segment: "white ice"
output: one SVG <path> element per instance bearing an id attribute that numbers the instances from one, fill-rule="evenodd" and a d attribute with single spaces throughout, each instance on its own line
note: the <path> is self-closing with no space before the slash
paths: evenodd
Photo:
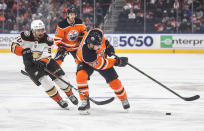
<path id="1" fill-rule="evenodd" d="M 204 131 L 204 55 L 202 54 L 119 54 L 119 56 L 128 56 L 130 63 L 176 92 L 182 96 L 189 97 L 199 94 L 202 97 L 198 100 L 189 102 L 181 99 L 140 73 L 128 66 L 119 68 L 115 67 L 123 84 L 127 92 L 131 108 L 130 112 L 125 112 L 122 107 L 121 103 L 117 98 L 110 104 L 99 106 L 91 103 L 90 115 L 80 115 L 76 107 L 69 102 L 70 110 L 61 109 L 53 100 L 49 98 L 42 88 L 34 85 L 29 78 L 21 74 L 20 70 L 24 68 L 22 62 L 22 58 L 13 54 L 0 54 L 0 58 L 1 62 L 0 67 L 0 131 L 84 131 L 166 131 L 177 131 L 181 130 L 186 131 Z M 100 101 L 110 97 L 115 96 L 112 89 L 106 84 L 104 79 L 97 73 L 94 73 L 89 81 L 90 95 L 93 99 Z M 62 66 L 73 85 L 76 86 L 75 76 L 76 66 L 71 56 L 67 56 Z M 60 90 L 61 95 L 66 99 L 66 95 Z M 165 115 L 168 112 L 173 114 L 169 116 Z M 74 91 L 78 98 L 79 98 L 78 92 Z"/>

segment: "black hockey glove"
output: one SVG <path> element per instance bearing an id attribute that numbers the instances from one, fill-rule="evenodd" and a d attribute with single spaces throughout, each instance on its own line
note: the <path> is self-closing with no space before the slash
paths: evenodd
<path id="1" fill-rule="evenodd" d="M 30 48 L 25 48 L 22 52 L 23 57 L 26 58 L 32 58 L 32 53 Z"/>
<path id="2" fill-rule="evenodd" d="M 35 64 L 36 68 L 40 70 L 44 70 L 44 67 L 45 69 L 47 65 L 46 62 L 42 61 L 38 60 L 40 61 L 36 61 Z"/>
<path id="3" fill-rule="evenodd" d="M 116 60 L 115 66 L 123 67 L 127 65 L 128 63 L 128 57 L 117 57 L 115 58 Z"/>
<path id="4" fill-rule="evenodd" d="M 23 62 L 26 68 L 32 66 L 33 64 L 32 59 L 33 61 L 32 52 L 30 49 L 31 48 L 26 48 L 22 51 L 23 61 Z"/>
<path id="5" fill-rule="evenodd" d="M 66 49 L 62 47 L 58 47 L 57 53 L 56 54 L 54 58 L 56 60 L 62 60 L 62 62 L 67 54 Z"/>
<path id="6" fill-rule="evenodd" d="M 110 58 L 114 53 L 115 55 L 115 52 L 114 47 L 110 44 L 108 40 L 106 40 L 106 47 L 105 52 Z"/>

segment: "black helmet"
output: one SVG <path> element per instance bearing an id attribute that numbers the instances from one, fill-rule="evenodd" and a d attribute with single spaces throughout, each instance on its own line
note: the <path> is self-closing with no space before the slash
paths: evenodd
<path id="1" fill-rule="evenodd" d="M 94 29 L 90 31 L 86 39 L 86 40 L 87 45 L 88 43 L 92 43 L 94 45 L 101 45 L 102 44 L 103 36 L 103 32 L 97 29 Z"/>
<path id="2" fill-rule="evenodd" d="M 71 13 L 75 13 L 76 15 L 76 9 L 74 7 L 70 7 L 72 8 L 67 9 L 67 14 Z"/>

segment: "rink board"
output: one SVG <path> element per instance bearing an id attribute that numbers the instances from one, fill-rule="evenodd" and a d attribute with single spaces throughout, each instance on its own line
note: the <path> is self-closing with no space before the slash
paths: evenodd
<path id="1" fill-rule="evenodd" d="M 116 53 L 193 53 L 202 54 L 204 53 L 204 49 L 116 49 Z M 0 53 L 9 53 L 10 51 L 10 49 L 0 49 Z M 56 49 L 53 49 L 53 53 L 57 52 L 56 51 Z"/>
<path id="2" fill-rule="evenodd" d="M 117 53 L 204 53 L 204 34 L 105 34 L 105 36 L 115 48 Z M 10 51 L 11 42 L 20 34 L 0 34 L 0 53 L 9 53 Z M 57 47 L 53 47 L 53 52 L 55 52 Z M 51 37 L 55 36 L 53 35 L 55 34 L 50 34 Z"/>

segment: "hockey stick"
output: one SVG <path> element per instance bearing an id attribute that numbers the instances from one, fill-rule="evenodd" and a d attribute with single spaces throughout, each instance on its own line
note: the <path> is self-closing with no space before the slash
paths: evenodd
<path id="1" fill-rule="evenodd" d="M 142 71 L 131 64 L 129 63 L 127 63 L 128 65 L 139 72 L 152 80 L 158 84 L 163 87 L 177 96 L 186 101 L 193 101 L 199 99 L 200 97 L 201 96 L 197 95 L 190 97 L 184 97 L 180 95 L 166 86 L 160 82 L 148 75 Z M 115 57 L 119 57 L 117 55 L 113 54 Z"/>
<path id="2" fill-rule="evenodd" d="M 50 71 L 46 68 L 44 68 L 45 71 L 55 77 L 63 82 L 69 86 L 77 91 L 84 96 L 97 105 L 102 105 L 107 104 L 113 101 L 114 99 L 114 97 L 111 97 L 111 98 L 104 101 L 96 101 L 82 92 L 80 91 L 72 85 L 61 78 L 53 73 L 53 72 Z"/>
<path id="3" fill-rule="evenodd" d="M 33 78 L 25 71 L 21 70 L 21 73 L 26 76 L 28 76 L 38 87 L 41 83 L 38 81 L 33 80 Z"/>
<path id="4" fill-rule="evenodd" d="M 64 83 L 68 85 L 72 88 L 74 89 L 87 98 L 94 103 L 98 105 L 102 105 L 107 104 L 113 101 L 114 99 L 114 97 L 111 97 L 111 98 L 104 101 L 96 101 L 83 93 L 84 92 L 81 92 L 76 88 L 72 86 L 72 85 L 61 78 L 57 76 L 53 73 L 49 71 L 49 70 L 45 68 L 44 70 L 48 73 L 59 79 L 64 82 Z M 21 73 L 24 75 L 29 76 L 28 73 L 22 70 L 21 69 Z"/>
<path id="5" fill-rule="evenodd" d="M 68 85 L 72 88 L 74 89 L 84 96 L 97 105 L 104 105 L 109 103 L 113 101 L 114 99 L 114 97 L 111 97 L 111 98 L 104 101 L 96 101 L 90 97 L 86 95 L 82 92 L 81 92 L 76 88 L 69 83 L 64 80 L 53 73 L 46 68 L 44 68 L 45 71 L 55 77 L 63 82 Z M 29 76 L 28 73 L 22 70 L 21 69 L 21 73 L 24 75 Z"/>
<path id="6" fill-rule="evenodd" d="M 21 70 L 21 73 L 26 76 L 29 76 L 28 73 L 23 70 Z"/>

